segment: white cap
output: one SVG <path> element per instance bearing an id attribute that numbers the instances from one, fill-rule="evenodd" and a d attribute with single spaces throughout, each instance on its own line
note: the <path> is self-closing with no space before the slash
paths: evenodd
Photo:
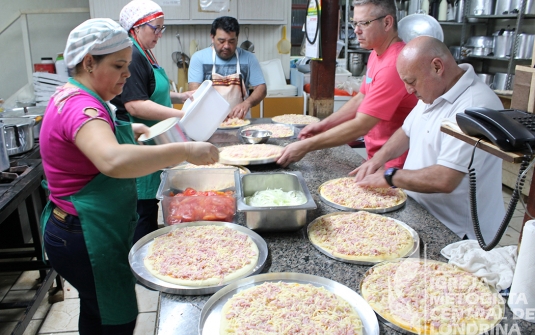
<path id="1" fill-rule="evenodd" d="M 153 20 L 159 17 L 164 16 L 162 9 L 158 4 L 153 1 L 149 0 L 133 0 L 124 6 L 120 13 L 119 22 L 124 29 L 128 31 L 132 28 Z"/>
<path id="2" fill-rule="evenodd" d="M 132 43 L 127 33 L 119 24 L 112 20 L 107 18 L 97 18 L 87 20 L 72 30 L 69 35 L 64 53 L 64 59 L 68 68 L 73 68 L 82 61 L 87 54 L 96 55 L 104 55 L 116 52 L 132 45 Z"/>

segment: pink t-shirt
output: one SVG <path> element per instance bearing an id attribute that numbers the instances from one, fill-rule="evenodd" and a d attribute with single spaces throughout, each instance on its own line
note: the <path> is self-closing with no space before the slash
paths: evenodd
<path id="1" fill-rule="evenodd" d="M 366 75 L 360 89 L 361 93 L 365 94 L 365 98 L 357 111 L 381 119 L 364 137 L 369 160 L 391 136 L 396 130 L 402 126 L 404 120 L 416 104 L 418 100 L 415 95 L 408 93 L 403 82 L 400 78 L 396 68 L 396 61 L 398 56 L 405 44 L 404 42 L 398 42 L 393 44 L 379 57 L 374 50 L 370 55 L 367 67 Z M 386 167 L 395 167 L 402 168 L 408 153 L 406 151 L 403 155 L 386 163 Z"/>
<path id="2" fill-rule="evenodd" d="M 94 119 L 100 119 L 108 122 L 114 131 L 114 123 L 104 106 L 95 98 L 88 93 L 80 89 L 71 87 L 61 87 L 56 90 L 47 107 L 44 116 L 40 134 L 40 151 L 44 170 L 50 192 L 50 200 L 69 214 L 78 215 L 71 201 L 60 199 L 75 194 L 94 178 L 99 172 L 92 162 L 76 147 L 75 142 L 77 132 L 87 122 Z M 89 116 L 84 113 L 86 108 L 93 108 L 98 111 L 98 115 L 94 117 Z"/>

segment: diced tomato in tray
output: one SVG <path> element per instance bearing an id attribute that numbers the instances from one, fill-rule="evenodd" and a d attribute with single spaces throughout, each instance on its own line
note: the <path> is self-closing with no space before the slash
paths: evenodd
<path id="1" fill-rule="evenodd" d="M 197 191 L 191 188 L 187 188 L 184 192 L 165 197 L 163 201 L 165 220 L 168 225 L 178 224 L 183 222 L 202 221 L 216 221 L 233 222 L 236 210 L 236 200 L 233 191 Z"/>

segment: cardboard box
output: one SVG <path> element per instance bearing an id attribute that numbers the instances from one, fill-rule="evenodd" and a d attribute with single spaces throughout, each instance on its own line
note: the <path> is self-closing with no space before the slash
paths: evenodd
<path id="1" fill-rule="evenodd" d="M 531 68 L 526 66 L 517 65 L 515 69 L 515 80 L 513 89 L 513 93 L 511 103 L 511 108 L 526 111 L 533 113 L 535 112 L 535 68 Z"/>

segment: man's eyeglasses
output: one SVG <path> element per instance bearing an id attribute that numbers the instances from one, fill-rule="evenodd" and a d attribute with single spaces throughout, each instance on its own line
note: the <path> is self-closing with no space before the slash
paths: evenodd
<path id="1" fill-rule="evenodd" d="M 379 17 L 375 19 L 367 21 L 358 21 L 356 22 L 352 20 L 351 21 L 353 25 L 353 26 L 358 27 L 362 29 L 367 27 L 373 22 L 377 20 L 379 20 L 384 18 L 388 15 L 384 15 L 384 16 Z"/>
<path id="2" fill-rule="evenodd" d="M 151 25 L 152 24 L 146 23 L 146 25 L 147 25 L 154 30 L 154 34 L 157 35 L 160 33 L 162 33 L 163 34 L 166 29 L 166 26 L 159 27 Z"/>

